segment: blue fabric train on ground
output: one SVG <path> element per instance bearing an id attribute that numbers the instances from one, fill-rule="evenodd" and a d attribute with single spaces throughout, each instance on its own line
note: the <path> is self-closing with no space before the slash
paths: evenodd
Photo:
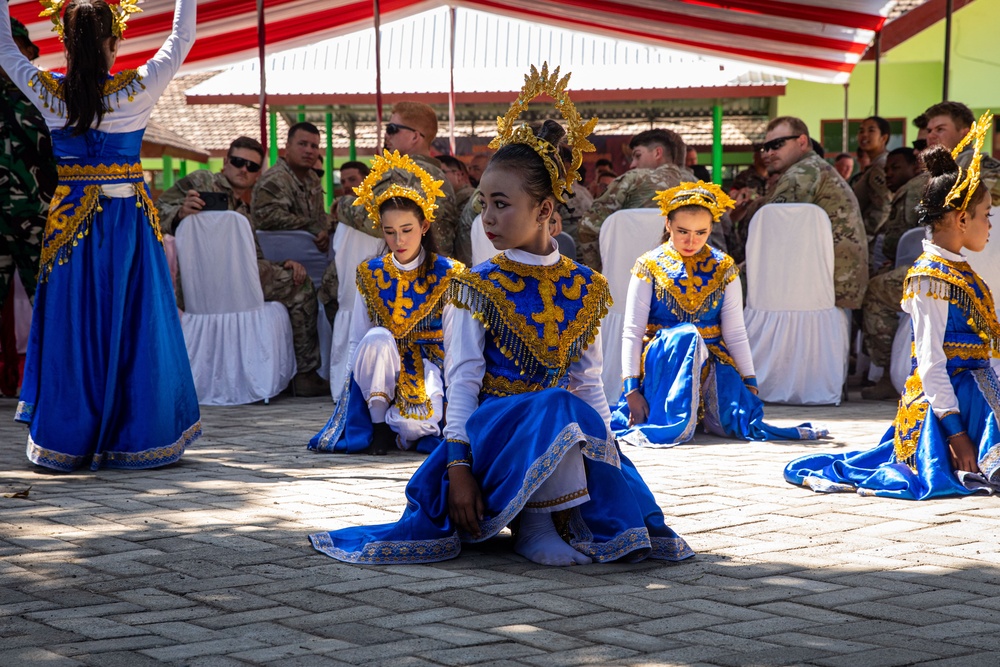
<path id="1" fill-rule="evenodd" d="M 67 99 L 67 87 L 79 85 L 77 64 L 85 50 L 110 66 L 128 14 L 137 9 L 133 0 L 111 8 L 102 1 L 83 3 L 50 1 L 45 4 L 62 39 L 66 20 L 67 77 L 38 70 L 19 52 L 10 34 L 7 2 L 0 3 L 0 66 L 41 111 L 51 132 L 59 179 L 44 232 L 39 280 L 17 420 L 30 424 L 27 457 L 36 464 L 67 471 L 82 467 L 150 468 L 175 462 L 201 433 L 199 412 L 158 225 L 139 160 L 143 131 L 153 107 L 195 40 L 196 0 L 177 0 L 170 38 L 146 65 L 109 76 L 89 117 Z"/>
<path id="2" fill-rule="evenodd" d="M 359 298 L 355 300 L 348 359 L 351 371 L 333 413 L 324 428 L 310 440 L 309 449 L 327 452 L 386 454 L 391 446 L 428 453 L 444 441 L 440 434 L 444 416 L 444 385 L 443 378 L 446 295 L 451 279 L 466 267 L 458 262 L 436 254 L 433 234 L 429 234 L 443 181 L 436 181 L 409 157 L 387 151 L 376 157 L 368 177 L 354 190 L 358 196 L 353 205 L 366 207 L 369 220 L 383 236 L 391 252 L 358 265 L 356 278 Z M 393 170 L 409 172 L 421 186 L 417 188 L 393 183 L 387 187 L 380 185 Z"/>
<path id="3" fill-rule="evenodd" d="M 561 256 L 549 234 L 547 220 L 576 177 L 575 169 L 566 174 L 555 148 L 565 131 L 551 119 L 537 131 L 511 122 L 529 101 L 543 92 L 555 99 L 569 130 L 569 142 L 577 167 L 595 121 L 583 124 L 564 89 L 569 79 L 543 67 L 540 73 L 533 67 L 520 97 L 499 125 L 500 134 L 491 146 L 499 149 L 482 177 L 484 227 L 501 254 L 456 276 L 451 283 L 445 329 L 445 372 L 448 388 L 447 446 L 434 449 L 406 486 L 406 511 L 397 523 L 344 529 L 309 536 L 316 549 L 345 562 L 380 564 L 433 562 L 458 556 L 463 542 L 479 542 L 496 536 L 507 526 L 516 527 L 514 550 L 535 562 L 554 565 L 652 558 L 678 561 L 694 554 L 685 542 L 665 525 L 663 514 L 635 467 L 619 451 L 609 429 L 610 413 L 602 390 L 599 326 L 611 300 L 604 277 Z"/>
<path id="4" fill-rule="evenodd" d="M 928 149 L 923 158 L 931 176 L 918 209 L 921 223 L 930 226 L 932 239 L 924 241 L 923 252 L 905 276 L 902 309 L 911 315 L 913 348 L 911 369 L 894 420 L 879 445 L 869 451 L 840 454 L 820 454 L 799 458 L 785 466 L 785 480 L 822 492 L 848 491 L 862 494 L 915 500 L 1000 490 L 1000 386 L 990 360 L 1000 352 L 1000 329 L 991 292 L 961 254 L 962 247 L 981 252 L 988 240 L 990 200 L 986 188 L 979 184 L 979 153 L 991 116 L 985 115 L 951 155 L 941 146 Z M 975 155 L 968 169 L 961 169 L 953 158 L 971 141 L 976 141 Z"/>
<path id="5" fill-rule="evenodd" d="M 667 447 L 691 440 L 700 421 L 708 432 L 726 437 L 753 440 L 815 439 L 827 433 L 808 424 L 787 428 L 774 427 L 763 421 L 763 403 L 757 398 L 753 364 L 742 314 L 742 296 L 736 264 L 730 256 L 706 244 L 712 226 L 733 202 L 718 186 L 698 181 L 663 191 L 656 195 L 671 239 L 640 257 L 634 267 L 627 298 L 622 350 L 623 392 L 612 415 L 612 425 L 619 440 L 637 446 Z"/>

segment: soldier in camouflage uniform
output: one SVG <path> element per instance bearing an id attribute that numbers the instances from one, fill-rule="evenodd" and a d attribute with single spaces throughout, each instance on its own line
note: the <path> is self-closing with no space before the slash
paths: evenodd
<path id="1" fill-rule="evenodd" d="M 852 186 L 860 208 L 870 250 L 877 236 L 888 218 L 892 195 L 886 181 L 885 166 L 887 155 L 886 146 L 891 136 L 889 122 L 879 116 L 873 116 L 863 120 L 858 133 L 859 151 L 863 151 L 870 159 L 870 165 L 853 181 Z"/>
<path id="2" fill-rule="evenodd" d="M 862 308 L 862 320 L 863 342 L 872 364 L 884 368 L 883 377 L 873 386 L 862 389 L 862 397 L 871 400 L 898 398 L 889 373 L 892 345 L 898 327 L 904 280 L 910 265 L 895 267 L 896 253 L 900 237 L 919 223 L 916 208 L 929 178 L 928 173 L 919 173 L 919 165 L 914 150 L 903 147 L 889 153 L 886 160 L 887 185 L 894 190 L 888 219 L 884 227 L 883 251 L 886 261 L 880 272 L 870 280 Z"/>
<path id="3" fill-rule="evenodd" d="M 439 254 L 467 263 L 471 260 L 471 244 L 467 230 L 459 229 L 459 211 L 456 205 L 456 194 L 439 161 L 430 156 L 430 146 L 437 134 L 438 126 L 436 115 L 432 108 L 425 104 L 412 102 L 400 102 L 395 105 L 389 122 L 386 127 L 385 148 L 391 151 L 397 150 L 402 154 L 407 155 L 434 179 L 443 181 L 442 189 L 446 196 L 437 199 L 438 208 L 435 212 L 435 222 L 432 229 Z M 354 195 L 348 195 L 337 201 L 336 218 L 339 224 L 344 224 L 377 238 L 382 238 L 381 230 L 373 228 L 363 206 L 353 207 Z M 374 186 L 373 191 L 377 194 L 394 183 L 407 187 L 420 188 L 417 177 L 405 170 L 396 169 L 386 173 L 381 181 Z"/>
<path id="4" fill-rule="evenodd" d="M 619 210 L 641 208 L 655 208 L 654 196 L 656 192 L 677 186 L 682 182 L 695 180 L 694 176 L 682 165 L 685 158 L 685 146 L 680 136 L 670 130 L 655 129 L 643 132 L 633 137 L 629 144 L 632 151 L 632 161 L 630 170 L 613 181 L 604 193 L 593 202 L 588 213 L 580 222 L 578 252 L 579 261 L 598 271 L 602 268 L 599 246 L 600 228 L 609 215 Z"/>
<path id="5" fill-rule="evenodd" d="M 476 191 L 470 183 L 468 169 L 464 162 L 454 156 L 444 155 L 438 158 L 445 176 L 452 186 L 455 193 L 455 198 L 454 202 L 455 210 L 459 215 L 459 221 L 456 226 L 457 231 L 455 236 L 454 247 L 455 257 L 467 265 L 471 262 L 471 227 L 463 227 L 461 220 L 461 214 Z"/>
<path id="6" fill-rule="evenodd" d="M 931 106 L 923 113 L 927 118 L 927 147 L 941 145 L 952 151 L 967 134 L 976 119 L 969 107 L 959 102 L 946 101 Z M 983 153 L 980 165 L 980 178 L 991 193 L 992 206 L 1000 206 L 1000 161 L 993 158 L 987 153 Z M 969 145 L 955 158 L 958 165 L 964 169 L 968 167 L 974 154 L 973 146 Z"/>
<path id="7" fill-rule="evenodd" d="M 4 100 L 0 107 L 0 219 L 0 304 L 6 299 L 16 270 L 29 297 L 33 298 L 37 283 L 37 275 L 42 231 L 45 227 L 49 204 L 58 180 L 49 133 L 40 113 L 0 69 L 0 92 Z M 11 31 L 22 53 L 30 59 L 38 58 L 38 48 L 31 42 L 26 27 L 15 19 L 11 19 Z"/>
<path id="8" fill-rule="evenodd" d="M 316 372 L 320 365 L 320 355 L 317 326 L 318 303 L 313 285 L 303 266 L 296 261 L 274 262 L 266 260 L 254 234 L 260 282 L 265 301 L 274 301 L 284 304 L 289 314 L 298 373 L 293 381 L 293 389 L 298 396 L 325 395 L 328 388 Z M 198 170 L 180 179 L 157 200 L 156 205 L 164 232 L 173 232 L 184 218 L 201 210 L 205 203 L 197 194 L 203 192 L 226 193 L 228 202 L 228 208 L 249 218 L 250 214 L 249 198 L 251 189 L 259 177 L 264 151 L 259 142 L 249 137 L 239 137 L 230 146 L 221 173 L 214 174 L 207 170 Z M 184 298 L 179 279 L 175 288 L 179 308 L 184 309 Z"/>
<path id="9" fill-rule="evenodd" d="M 817 205 L 827 213 L 831 221 L 834 249 L 834 289 L 837 308 L 857 309 L 861 306 L 868 280 L 868 250 L 865 230 L 857 200 L 851 188 L 835 169 L 813 151 L 807 128 L 801 119 L 791 117 L 779 117 L 769 123 L 762 150 L 765 164 L 770 174 L 781 174 L 767 196 L 758 198 L 748 204 L 739 220 L 741 251 L 745 246 L 746 239 L 745 230 L 753 215 L 761 206 L 772 203 L 808 203 Z"/>

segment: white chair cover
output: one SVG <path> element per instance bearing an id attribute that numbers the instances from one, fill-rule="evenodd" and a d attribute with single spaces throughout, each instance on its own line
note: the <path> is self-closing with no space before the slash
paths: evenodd
<path id="1" fill-rule="evenodd" d="M 295 374 L 296 367 L 290 322 L 285 307 L 277 302 L 264 303 L 250 222 L 238 212 L 204 212 L 187 217 L 176 233 L 176 247 L 186 308 L 181 322 L 199 403 L 205 405 L 238 405 L 271 398 L 283 390 Z"/>
<path id="2" fill-rule="evenodd" d="M 332 245 L 339 283 L 338 298 L 338 309 L 333 325 L 329 356 L 329 378 L 332 396 L 334 401 L 338 400 L 347 377 L 347 368 L 352 315 L 358 293 L 356 285 L 356 272 L 359 264 L 378 255 L 385 249 L 384 241 L 366 234 L 343 224 L 339 224 L 334 235 Z"/>
<path id="3" fill-rule="evenodd" d="M 911 370 L 912 336 L 910 314 L 902 313 L 899 320 L 899 324 L 893 340 L 890 367 L 890 379 L 894 388 L 901 393 Z"/>
<path id="4" fill-rule="evenodd" d="M 32 304 L 21 281 L 19 272 L 14 271 L 13 296 L 14 324 L 17 354 L 25 354 L 31 325 L 33 309 Z"/>
<path id="5" fill-rule="evenodd" d="M 896 257 L 894 267 L 898 268 L 902 266 L 911 266 L 923 251 L 922 241 L 927 237 L 927 229 L 922 226 L 905 231 L 901 237 L 897 245 Z"/>
<path id="6" fill-rule="evenodd" d="M 615 212 L 606 219 L 600 228 L 599 246 L 604 274 L 608 281 L 613 303 L 601 324 L 604 362 L 602 376 L 606 396 L 612 406 L 617 403 L 621 392 L 621 361 L 622 339 L 627 292 L 633 266 L 640 255 L 658 246 L 664 230 L 664 221 L 658 209 L 628 209 Z"/>
<path id="7" fill-rule="evenodd" d="M 990 239 L 983 251 L 977 252 L 964 251 L 973 270 L 980 276 L 990 289 L 995 305 L 1000 299 L 1000 234 L 994 234 L 991 230 Z M 1000 220 L 1000 207 L 992 207 L 991 212 L 992 220 Z"/>
<path id="8" fill-rule="evenodd" d="M 761 398 L 765 401 L 796 404 L 839 404 L 847 371 L 850 326 L 848 314 L 835 306 L 833 275 L 834 256 L 831 224 L 824 210 L 812 204 L 773 204 L 762 207 L 751 220 L 746 251 L 746 270 L 748 293 L 745 320 Z"/>

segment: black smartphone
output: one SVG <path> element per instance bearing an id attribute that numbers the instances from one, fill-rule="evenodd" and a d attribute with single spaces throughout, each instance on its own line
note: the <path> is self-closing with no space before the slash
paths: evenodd
<path id="1" fill-rule="evenodd" d="M 217 192 L 199 192 L 198 196 L 205 202 L 205 206 L 201 209 L 204 211 L 224 211 L 229 210 L 227 193 Z"/>

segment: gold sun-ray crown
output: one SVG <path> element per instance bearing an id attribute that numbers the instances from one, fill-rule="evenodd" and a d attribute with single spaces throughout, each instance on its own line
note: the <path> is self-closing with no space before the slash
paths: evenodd
<path id="1" fill-rule="evenodd" d="M 592 152 L 597 149 L 588 139 L 598 121 L 596 116 L 585 122 L 576 109 L 566 89 L 568 85 L 571 72 L 560 78 L 558 66 L 550 73 L 546 61 L 539 72 L 533 64 L 525 78 L 525 82 L 518 97 L 511 105 L 505 116 L 497 117 L 497 135 L 488 146 L 494 150 L 510 144 L 519 143 L 531 146 L 543 160 L 551 180 L 553 193 L 558 201 L 565 203 L 567 193 L 572 194 L 573 184 L 581 179 L 578 169 L 582 166 L 584 152 Z M 559 149 L 547 141 L 536 137 L 532 129 L 524 122 L 518 123 L 518 117 L 527 109 L 530 102 L 543 94 L 552 98 L 566 125 L 566 143 L 572 153 L 572 160 L 564 178 L 559 176 Z"/>
<path id="2" fill-rule="evenodd" d="M 419 205 L 427 221 L 434 222 L 434 212 L 437 208 L 436 199 L 445 196 L 441 188 L 444 180 L 435 180 L 407 155 L 401 155 L 398 150 L 391 152 L 385 149 L 383 155 L 374 157 L 371 171 L 361 184 L 353 189 L 357 196 L 353 206 L 364 206 L 374 227 L 378 227 L 380 220 L 379 208 L 386 200 L 397 197 L 409 199 Z M 386 173 L 396 168 L 409 172 L 420 180 L 420 190 L 415 188 L 393 183 L 376 195 L 373 189 L 382 179 Z"/>
<path id="3" fill-rule="evenodd" d="M 992 116 L 991 111 L 986 111 L 972 126 L 967 134 L 952 151 L 952 157 L 957 158 L 971 143 L 974 147 L 974 153 L 969 166 L 965 169 L 959 168 L 955 183 L 949 192 L 945 200 L 945 206 L 953 206 L 958 210 L 965 211 L 980 181 L 980 165 L 982 157 L 981 150 L 987 133 L 992 123 Z M 964 190 L 966 194 L 960 206 L 955 205 Z"/>
<path id="4" fill-rule="evenodd" d="M 699 180 L 697 183 L 685 182 L 666 190 L 658 191 L 654 199 L 659 205 L 661 213 L 665 218 L 674 210 L 681 207 L 691 205 L 701 206 L 709 210 L 714 222 L 718 222 L 724 213 L 735 206 L 735 201 L 731 198 L 717 185 Z"/>
<path id="5" fill-rule="evenodd" d="M 139 13 L 143 11 L 138 5 L 141 0 L 120 0 L 119 4 L 108 4 L 112 14 L 112 32 L 118 39 L 124 39 L 124 34 L 129 16 L 134 13 Z M 39 0 L 43 8 L 38 17 L 49 18 L 53 24 L 52 31 L 57 33 L 58 37 L 61 42 L 65 40 L 65 30 L 63 20 L 63 11 L 69 0 Z"/>

